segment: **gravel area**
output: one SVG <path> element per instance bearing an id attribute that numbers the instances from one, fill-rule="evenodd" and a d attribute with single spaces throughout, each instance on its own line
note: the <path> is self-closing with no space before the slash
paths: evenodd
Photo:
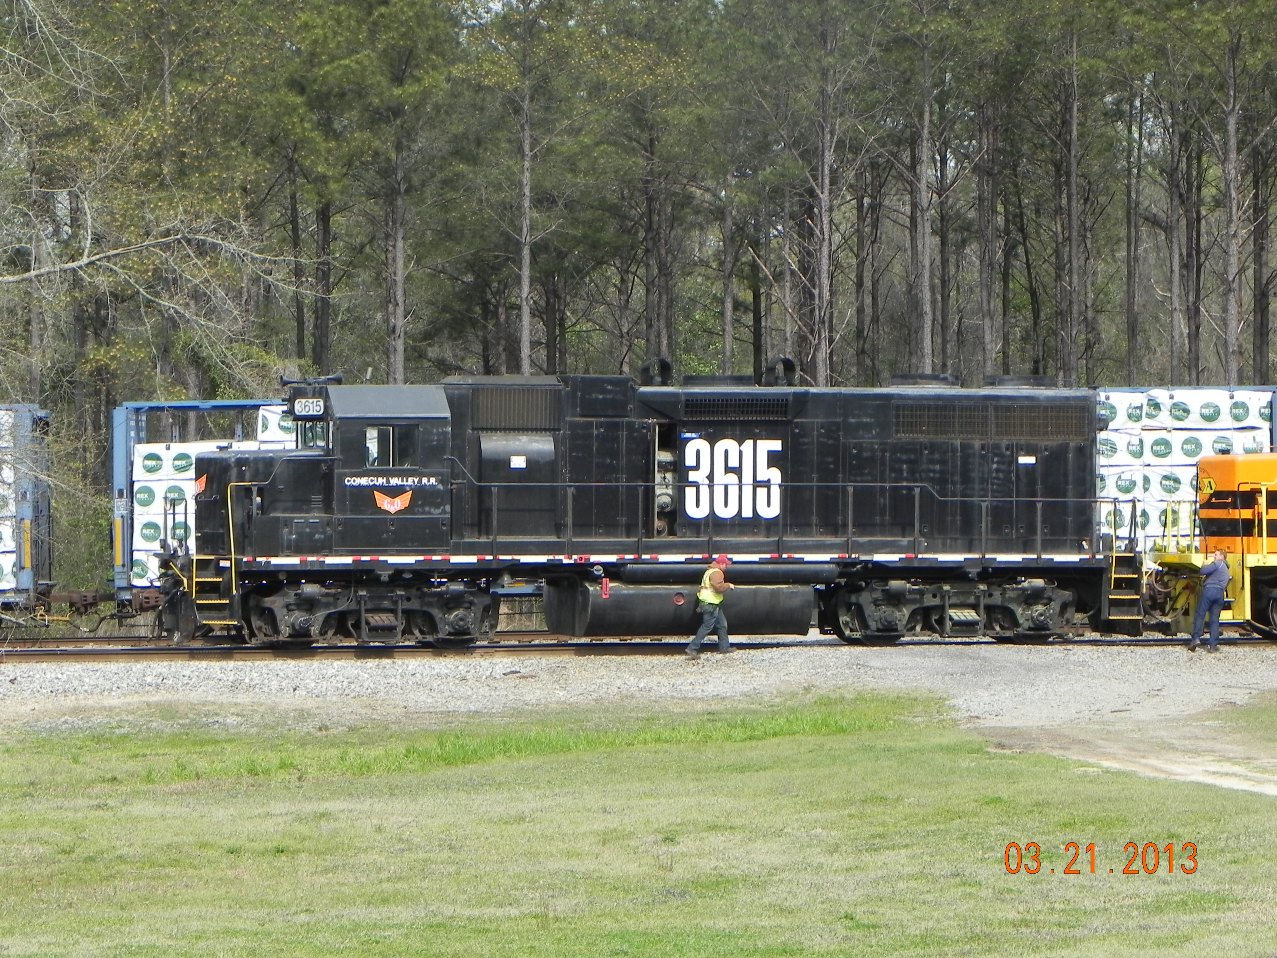
<path id="1" fill-rule="evenodd" d="M 260 723 L 331 728 L 385 721 L 422 726 L 443 725 L 469 714 L 522 714 L 605 704 L 623 712 L 699 708 L 802 694 L 864 690 L 916 690 L 943 696 L 961 721 L 988 736 L 996 747 L 1044 750 L 1117 768 L 1277 794 L 1277 758 L 1255 745 L 1223 738 L 1217 720 L 1199 713 L 1244 703 L 1256 694 L 1277 689 L 1277 645 L 1250 642 L 1224 648 L 1219 655 L 1189 654 L 1180 646 L 916 644 L 874 649 L 831 644 L 813 637 L 808 644 L 777 649 L 746 649 L 689 663 L 672 643 L 669 655 L 485 656 L 367 661 L 189 662 L 42 664 L 0 664 L 0 727 L 50 731 L 108 727 L 121 729 L 185 721 L 233 726 Z"/>

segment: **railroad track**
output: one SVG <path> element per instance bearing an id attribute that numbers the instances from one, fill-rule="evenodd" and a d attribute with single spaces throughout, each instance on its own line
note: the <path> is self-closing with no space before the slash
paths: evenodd
<path id="1" fill-rule="evenodd" d="M 598 641 L 566 640 L 541 633 L 486 643 L 441 648 L 432 645 L 339 643 L 304 646 L 251 646 L 239 644 L 203 644 L 175 645 L 169 640 L 151 638 L 122 645 L 118 637 L 111 639 L 80 639 L 70 645 L 58 640 L 0 643 L 0 665 L 42 662 L 100 662 L 132 659 L 198 661 L 235 661 L 344 659 L 367 660 L 477 656 L 605 656 L 682 655 L 687 640 L 652 640 Z M 737 651 L 809 645 L 842 646 L 837 639 L 819 640 L 742 640 L 733 643 Z"/>
<path id="2" fill-rule="evenodd" d="M 443 648 L 431 645 L 378 643 L 343 643 L 302 646 L 255 646 L 210 642 L 174 645 L 171 640 L 149 636 L 79 636 L 0 639 L 0 665 L 47 662 L 100 662 L 128 660 L 235 661 L 344 659 L 365 660 L 475 656 L 671 656 L 683 653 L 687 640 L 656 639 L 598 640 L 569 639 L 535 633 L 502 633 L 500 640 Z M 1161 636 L 1107 636 L 1086 634 L 1036 644 L 1091 646 L 1148 647 L 1184 645 L 1184 638 Z M 801 638 L 732 640 L 736 651 L 808 647 L 853 648 L 832 637 L 812 636 Z M 884 650 L 939 645 L 1002 645 L 986 637 L 943 638 L 918 636 L 905 638 Z M 1235 633 L 1226 639 L 1233 645 L 1273 646 L 1272 642 L 1257 636 Z"/>

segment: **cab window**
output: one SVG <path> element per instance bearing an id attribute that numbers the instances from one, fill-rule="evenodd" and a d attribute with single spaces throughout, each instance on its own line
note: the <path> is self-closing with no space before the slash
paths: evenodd
<path id="1" fill-rule="evenodd" d="M 370 426 L 365 428 L 365 466 L 370 467 L 388 468 L 397 465 L 395 458 L 394 429 L 389 426 Z"/>
<path id="2" fill-rule="evenodd" d="M 328 423 L 319 421 L 302 421 L 298 424 L 299 440 L 299 447 L 303 449 L 326 449 L 328 445 Z"/>

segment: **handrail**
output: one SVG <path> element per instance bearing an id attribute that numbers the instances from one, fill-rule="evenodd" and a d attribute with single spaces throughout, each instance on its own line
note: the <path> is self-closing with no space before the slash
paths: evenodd
<path id="1" fill-rule="evenodd" d="M 779 488 L 784 489 L 874 490 L 891 491 L 913 490 L 930 493 L 936 503 L 1050 503 L 1077 504 L 1085 502 L 1095 503 L 1095 498 L 1087 499 L 1063 497 L 1019 496 L 942 496 L 935 493 L 934 487 L 926 483 L 889 483 L 803 482 L 787 481 Z M 504 488 L 519 489 L 566 488 L 631 489 L 650 492 L 652 485 L 646 482 L 619 482 L 610 480 L 591 482 L 577 480 L 536 482 L 520 481 L 479 481 L 466 474 L 466 480 L 477 488 Z M 684 482 L 676 485 L 676 489 L 697 488 L 766 488 L 766 483 L 746 484 L 727 482 L 701 484 Z M 1099 501 L 1126 502 L 1138 500 L 1101 497 Z"/>
<path id="2" fill-rule="evenodd" d="M 451 455 L 448 455 L 443 458 L 443 462 L 454 464 L 459 468 L 464 476 L 472 485 L 479 486 L 480 482 L 472 477 L 466 468 L 464 463 L 456 457 Z"/>
<path id="3" fill-rule="evenodd" d="M 820 517 L 804 515 L 797 528 L 791 521 L 778 523 L 766 539 L 783 555 L 788 538 L 835 539 L 845 543 L 848 556 L 856 554 L 857 523 L 861 509 L 860 496 L 886 507 L 875 514 L 871 538 L 887 537 L 912 543 L 912 553 L 926 553 L 929 540 L 951 537 L 940 531 L 923 529 L 937 510 L 963 508 L 975 521 L 958 534 L 985 556 L 1008 538 L 1015 538 L 1026 545 L 1025 553 L 1041 556 L 1058 545 L 1048 542 L 1045 524 L 1053 519 L 1056 505 L 1070 510 L 1060 528 L 1050 533 L 1050 539 L 1091 541 L 1102 526 L 1094 509 L 1098 500 L 1016 495 L 994 496 L 940 496 L 929 482 L 893 483 L 786 482 L 778 485 L 781 516 L 789 515 L 795 495 L 804 495 L 814 503 L 824 492 L 836 497 L 845 511 L 846 527 L 831 535 L 814 532 Z M 647 541 L 646 521 L 652 487 L 648 482 L 584 481 L 478 481 L 455 457 L 445 457 L 457 466 L 452 482 L 455 490 L 460 483 L 472 498 L 465 520 L 454 523 L 454 538 L 483 540 L 495 555 L 504 539 L 561 539 L 566 553 L 579 538 L 575 526 L 582 493 L 605 490 L 624 504 L 627 521 L 639 523 L 639 534 L 621 536 Z M 754 536 L 734 530 L 737 517 L 750 521 L 748 504 L 742 517 L 719 515 L 712 509 L 702 518 L 683 521 L 683 527 L 696 526 L 696 538 L 713 545 L 725 531 L 728 539 Z M 521 504 L 534 500 L 547 516 L 542 529 L 515 536 L 501 534 L 501 518 L 510 512 L 512 501 Z M 726 500 L 740 505 L 748 491 L 770 489 L 769 483 L 744 484 L 737 482 L 698 483 L 675 483 L 675 496 L 690 488 L 710 489 L 712 495 L 728 489 L 735 495 Z M 1003 512 L 1013 516 L 1020 533 L 1005 537 L 993 533 L 994 517 Z M 810 522 L 812 531 L 802 530 Z"/>
<path id="4" fill-rule="evenodd" d="M 1158 551 L 1181 551 L 1181 545 L 1188 551 L 1198 551 L 1200 534 L 1197 519 L 1197 499 L 1176 499 L 1172 500 L 1159 501 L 1166 513 L 1161 536 L 1153 540 L 1154 545 L 1163 547 Z"/>
<path id="5" fill-rule="evenodd" d="M 228 558 L 230 563 L 231 587 L 230 595 L 239 595 L 238 580 L 238 561 L 239 557 L 236 550 L 235 541 L 233 501 L 234 490 L 238 487 L 246 487 L 251 489 L 259 483 L 249 481 L 241 481 L 227 483 L 227 513 Z M 192 562 L 192 576 L 198 564 L 198 556 Z M 192 588 L 191 595 L 195 594 Z"/>

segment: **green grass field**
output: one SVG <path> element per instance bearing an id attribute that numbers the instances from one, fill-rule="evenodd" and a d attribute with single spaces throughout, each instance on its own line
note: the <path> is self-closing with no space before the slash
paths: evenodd
<path id="1" fill-rule="evenodd" d="M 398 730 L 214 732 L 176 712 L 92 734 L 9 732 L 0 751 L 0 956 L 485 956 L 1150 955 L 1223 950 L 1230 957 L 1277 954 L 1277 817 L 1270 797 L 1139 778 L 1038 755 L 1007 753 L 946 721 L 937 705 L 914 698 L 860 697 L 658 717 L 585 712 L 539 721 L 473 721 L 445 731 Z M 1041 845 L 1039 874 L 1007 874 L 1004 855 L 1009 842 Z M 1122 874 L 1127 842 L 1158 845 L 1157 873 Z M 1082 846 L 1077 875 L 1063 875 L 1070 840 Z M 1197 845 L 1195 874 L 1184 854 L 1187 841 Z M 1166 845 L 1173 845 L 1175 872 L 1167 872 Z M 1095 843 L 1093 875 L 1086 844 Z"/>

